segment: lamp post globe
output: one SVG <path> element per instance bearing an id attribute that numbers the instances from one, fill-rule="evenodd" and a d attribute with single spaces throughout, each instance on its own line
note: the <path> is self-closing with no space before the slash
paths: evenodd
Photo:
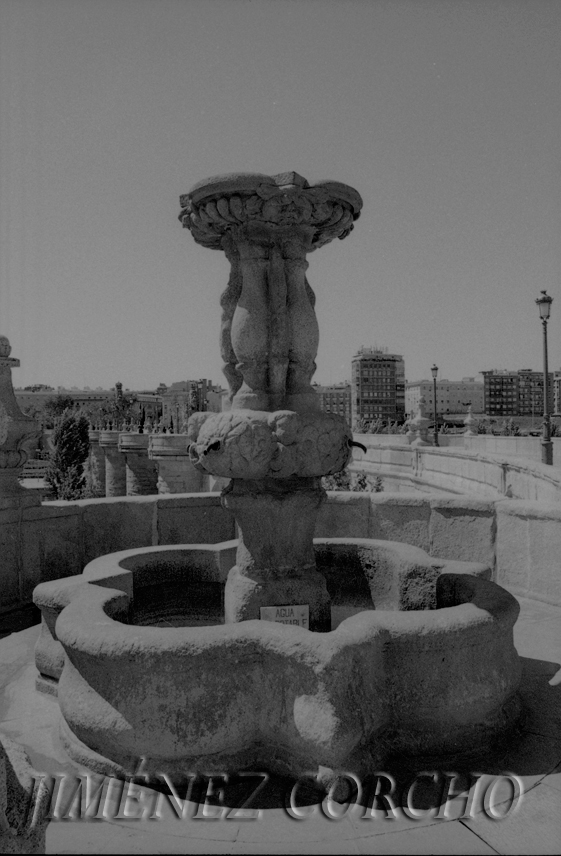
<path id="1" fill-rule="evenodd" d="M 538 307 L 543 329 L 543 425 L 542 448 L 542 463 L 552 465 L 553 463 L 553 445 L 551 439 L 551 432 L 549 406 L 549 384 L 548 361 L 547 324 L 550 315 L 553 298 L 547 294 L 547 290 L 542 290 L 539 298 L 535 301 Z"/>
<path id="2" fill-rule="evenodd" d="M 438 435 L 437 416 L 437 381 L 438 367 L 434 363 L 431 369 L 433 380 L 433 407 L 434 429 L 434 446 L 438 447 L 439 445 Z"/>

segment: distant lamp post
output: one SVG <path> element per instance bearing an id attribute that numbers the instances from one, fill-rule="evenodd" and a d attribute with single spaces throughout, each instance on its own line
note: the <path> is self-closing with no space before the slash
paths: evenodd
<path id="1" fill-rule="evenodd" d="M 549 408 L 549 394 L 548 356 L 547 335 L 547 323 L 550 316 L 551 306 L 553 299 L 545 290 L 541 290 L 541 297 L 537 298 L 535 302 L 538 306 L 543 328 L 543 371 L 544 375 L 543 390 L 543 427 L 542 450 L 542 463 L 553 465 L 553 448 L 551 438 L 551 432 Z"/>
<path id="2" fill-rule="evenodd" d="M 197 385 L 198 393 L 198 408 L 200 412 L 206 411 L 206 400 L 203 396 L 203 382 L 199 381 Z"/>
<path id="3" fill-rule="evenodd" d="M 434 425 L 434 446 L 438 447 L 439 445 L 438 437 L 437 414 L 437 381 L 438 367 L 434 363 L 431 369 L 433 380 L 433 401 L 434 405 L 433 409 Z"/>

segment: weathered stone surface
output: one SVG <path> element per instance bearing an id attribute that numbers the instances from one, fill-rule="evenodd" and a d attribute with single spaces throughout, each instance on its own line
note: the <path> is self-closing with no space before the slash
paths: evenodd
<path id="1" fill-rule="evenodd" d="M 490 580 L 491 569 L 482 563 L 455 562 L 430 558 L 425 551 L 411 545 L 365 538 L 323 538 L 314 540 L 318 568 L 326 578 L 328 590 L 337 604 L 346 599 L 351 600 L 362 590 L 367 595 L 368 609 L 400 611 L 435 609 L 437 601 L 437 580 L 443 574 L 463 573 Z"/>
<path id="2" fill-rule="evenodd" d="M 363 538 L 371 537 L 370 528 L 370 494 L 355 492 L 328 492 L 326 501 L 319 510 L 315 533 L 315 538 L 338 537 Z"/>
<path id="3" fill-rule="evenodd" d="M 97 556 L 117 550 L 168 543 L 213 543 L 235 537 L 235 523 L 228 511 L 221 508 L 219 494 L 204 493 L 196 495 L 166 495 L 125 499 L 108 498 L 75 502 L 48 502 L 37 506 L 4 508 L 0 513 L 4 543 L 0 605 L 3 609 L 30 602 L 33 587 L 45 579 L 53 579 L 61 573 L 80 573 L 86 563 Z M 557 588 L 557 537 L 560 529 L 557 504 L 504 500 L 492 504 L 496 521 L 497 582 L 523 594 L 561 605 L 561 593 Z M 411 505 L 409 496 L 384 492 L 377 494 L 333 492 L 319 510 L 315 537 L 379 537 L 412 543 L 419 536 L 416 546 L 426 547 L 422 540 L 425 530 L 423 506 Z M 468 497 L 453 499 L 459 512 L 466 500 L 464 523 L 459 520 L 453 523 L 455 537 L 446 539 L 448 557 L 456 559 L 477 556 L 468 522 L 474 514 Z M 492 523 L 484 516 L 476 519 L 475 527 L 481 525 L 487 546 Z M 487 565 L 492 564 L 492 551 L 483 550 L 476 544 L 481 560 Z M 445 533 L 447 525 L 445 516 L 438 524 Z M 398 508 L 402 495 L 405 503 L 403 516 Z M 533 533 L 532 558 L 530 551 L 530 529 Z M 430 499 L 419 496 L 420 503 L 428 503 Z"/>
<path id="4" fill-rule="evenodd" d="M 328 620 L 328 595 L 313 567 L 312 526 L 299 527 L 297 511 L 287 517 L 286 511 L 292 504 L 288 489 L 273 488 L 273 480 L 283 483 L 295 477 L 304 480 L 341 471 L 350 458 L 351 432 L 341 417 L 320 412 L 318 396 L 311 385 L 319 339 L 314 294 L 306 278 L 307 254 L 335 238 L 346 238 L 360 214 L 363 202 L 356 190 L 336 182 L 324 182 L 313 187 L 294 171 L 271 176 L 240 173 L 209 178 L 181 197 L 181 223 L 203 247 L 223 250 L 231 266 L 228 285 L 220 300 L 222 309 L 220 343 L 225 375 L 229 384 L 231 411 L 202 419 L 198 415 L 189 425 L 191 461 L 199 468 L 219 477 L 253 481 L 254 502 L 238 501 L 241 488 L 225 488 L 224 505 L 233 510 L 242 534 L 240 552 L 226 592 L 227 620 L 236 622 L 257 614 L 261 606 L 294 605 L 298 586 L 305 590 L 315 629 Z M 266 529 L 277 531 L 275 538 L 265 537 L 266 552 L 279 558 L 282 552 L 312 556 L 300 567 L 256 559 L 259 544 L 250 531 L 255 521 L 267 519 Z M 279 534 L 286 517 L 296 533 L 294 551 Z M 303 497 L 307 486 L 302 485 L 294 508 Z M 282 502 L 277 501 L 279 490 L 285 490 Z M 274 550 L 275 539 L 284 550 Z M 271 524 L 276 515 L 279 526 Z"/>
<path id="5" fill-rule="evenodd" d="M 157 500 L 157 544 L 211 544 L 235 538 L 235 523 L 231 515 L 222 508 L 219 493 L 196 495 L 160 495 Z"/>
<path id="6" fill-rule="evenodd" d="M 20 541 L 21 535 L 20 518 L 21 512 L 17 509 L 5 509 L 0 511 L 0 554 L 2 558 L 1 572 L 2 606 L 9 607 L 19 603 L 22 595 L 22 577 L 21 546 Z"/>
<path id="7" fill-rule="evenodd" d="M 12 369 L 20 365 L 19 360 L 10 357 L 11 347 L 8 339 L 4 336 L 0 336 L 0 497 L 18 496 L 25 493 L 18 480 L 21 475 L 23 468 L 41 433 L 38 423 L 31 417 L 23 414 L 18 406 L 13 389 L 11 373 Z"/>
<path id="8" fill-rule="evenodd" d="M 561 604 L 561 577 L 559 573 L 559 557 L 561 553 L 561 507 L 550 503 L 506 500 L 496 503 L 497 525 L 497 581 L 507 586 L 517 594 L 555 604 Z"/>
<path id="9" fill-rule="evenodd" d="M 47 504 L 37 508 L 26 509 L 23 514 L 22 560 L 24 571 L 23 576 L 26 596 L 30 597 L 33 587 L 40 581 L 56 579 L 81 573 L 85 562 L 80 514 L 76 504 L 62 501 Z"/>
<path id="10" fill-rule="evenodd" d="M 19 745 L 4 735 L 0 735 L 0 851 L 4 854 L 35 854 L 45 853 L 45 834 L 47 823 L 46 815 L 48 810 L 49 794 L 46 788 L 41 787 L 38 773 L 33 769 L 25 752 Z"/>
<path id="11" fill-rule="evenodd" d="M 174 456 L 168 455 L 164 457 L 154 457 L 158 472 L 157 489 L 159 494 L 172 494 L 195 493 L 203 492 L 208 489 L 208 475 L 196 470 L 188 456 Z"/>
<path id="12" fill-rule="evenodd" d="M 131 497 L 126 500 L 115 498 L 107 500 L 80 501 L 76 504 L 81 507 L 83 522 L 84 564 L 99 555 L 121 549 L 125 549 L 137 546 L 151 546 L 154 542 L 154 532 L 156 524 L 156 505 L 154 501 L 143 497 Z M 110 502 L 110 509 L 105 506 L 104 502 Z"/>
<path id="13" fill-rule="evenodd" d="M 274 176 L 239 173 L 214 177 L 199 183 L 180 199 L 181 209 L 180 220 L 198 243 L 210 248 L 223 250 L 232 266 L 228 286 L 222 297 L 221 351 L 234 409 L 269 411 L 287 409 L 302 412 L 319 409 L 317 397 L 309 383 L 314 372 L 318 341 L 318 330 L 314 307 L 315 299 L 306 278 L 306 254 L 336 237 L 344 238 L 352 229 L 362 207 L 362 200 L 354 189 L 335 182 L 324 182 L 314 187 L 295 173 L 285 173 Z"/>
<path id="14" fill-rule="evenodd" d="M 431 511 L 430 500 L 417 495 L 410 495 L 402 494 L 390 496 L 379 493 L 373 493 L 369 495 L 371 510 L 369 538 L 382 538 L 392 541 L 402 541 L 430 552 L 430 529 Z"/>
<path id="15" fill-rule="evenodd" d="M 107 497 L 126 496 L 126 465 L 124 456 L 119 451 L 118 445 L 119 441 L 119 431 L 108 430 L 100 431 L 99 444 L 103 450 L 105 457 L 105 494 Z"/>
<path id="16" fill-rule="evenodd" d="M 430 553 L 434 556 L 471 561 L 494 562 L 496 529 L 494 503 L 490 501 L 470 499 L 463 497 L 458 499 L 436 498 L 430 500 L 431 515 L 430 520 Z"/>
<path id="17" fill-rule="evenodd" d="M 520 664 L 512 642 L 512 627 L 518 613 L 517 601 L 491 582 L 461 574 L 443 574 L 437 584 L 437 610 L 394 613 L 370 611 L 345 620 L 333 633 L 317 634 L 298 628 L 257 621 L 214 627 L 164 629 L 124 625 L 128 599 L 124 593 L 90 584 L 76 590 L 57 621 L 56 632 L 67 654 L 59 688 L 59 700 L 66 725 L 62 735 L 73 760 L 104 772 L 132 770 L 139 756 L 146 756 L 149 770 L 165 768 L 171 773 L 194 769 L 223 771 L 258 764 L 276 771 L 298 774 L 322 766 L 365 774 L 370 765 L 381 765 L 389 752 L 420 753 L 455 751 L 483 745 L 514 721 L 519 709 L 515 694 L 520 680 Z"/>
<path id="18" fill-rule="evenodd" d="M 119 437 L 119 452 L 124 455 L 125 461 L 126 483 L 126 496 L 136 496 L 157 494 L 157 469 L 154 461 L 150 459 L 148 454 L 149 434 L 134 432 L 120 432 Z"/>
<path id="19" fill-rule="evenodd" d="M 190 598 L 196 593 L 198 584 L 223 586 L 232 582 L 229 574 L 236 561 L 239 542 L 233 540 L 205 545 L 152 547 L 114 552 L 91 561 L 80 576 L 40 584 L 34 591 L 34 601 L 42 613 L 41 634 L 36 644 L 35 660 L 38 671 L 37 688 L 44 692 L 55 694 L 64 663 L 64 652 L 56 634 L 56 622 L 62 610 L 69 604 L 79 588 L 90 583 L 122 591 L 133 600 L 130 623 L 151 623 L 164 613 L 169 622 L 197 623 L 197 615 L 192 612 Z M 436 585 L 439 575 L 463 573 L 489 579 L 490 569 L 481 564 L 430 559 L 422 550 L 407 545 L 369 539 L 328 538 L 314 540 L 314 552 L 329 595 L 335 605 L 334 624 L 362 609 L 388 609 L 392 610 L 433 609 L 436 604 Z M 201 623 L 221 623 L 223 614 L 229 608 L 226 602 L 213 619 Z M 296 591 L 305 602 L 309 591 L 305 586 Z"/>
<path id="20" fill-rule="evenodd" d="M 38 672 L 36 680 L 36 687 L 39 691 L 54 695 L 58 693 L 58 683 L 64 666 L 65 654 L 56 634 L 56 622 L 62 610 L 70 603 L 71 595 L 79 587 L 84 585 L 86 579 L 81 574 L 74 577 L 43 583 L 37 586 L 32 594 L 35 605 L 41 610 L 41 631 L 35 647 L 35 662 Z"/>
<path id="21" fill-rule="evenodd" d="M 187 434 L 151 434 L 149 438 L 148 457 L 156 463 L 158 476 L 157 481 L 157 489 L 159 494 L 201 492 L 208 489 L 208 477 L 196 469 L 189 457 L 189 450 L 191 439 Z M 198 414 L 206 417 L 211 414 Z"/>
<path id="22" fill-rule="evenodd" d="M 100 497 L 105 496 L 106 484 L 106 460 L 104 451 L 100 445 L 100 430 L 89 430 L 90 450 L 87 465 L 88 473 L 94 495 Z"/>
<path id="23" fill-rule="evenodd" d="M 325 413 L 312 413 L 300 414 L 290 411 L 279 411 L 274 413 L 236 410 L 213 415 L 202 424 L 190 447 L 190 457 L 195 466 L 216 475 L 231 478 L 263 479 L 268 477 L 283 479 L 298 476 L 302 478 L 327 475 L 341 470 L 351 458 L 351 432 L 344 419 L 338 415 Z"/>
<path id="24" fill-rule="evenodd" d="M 324 579 L 315 569 L 313 541 L 317 513 L 321 504 L 325 499 L 325 492 L 311 479 L 296 478 L 270 482 L 258 480 L 236 479 L 222 492 L 222 505 L 234 514 L 240 528 L 240 534 L 236 565 L 230 572 L 225 593 L 225 618 L 227 622 L 247 620 L 260 617 L 260 607 L 305 604 L 309 606 L 310 630 L 329 630 L 331 625 L 329 598 Z"/>

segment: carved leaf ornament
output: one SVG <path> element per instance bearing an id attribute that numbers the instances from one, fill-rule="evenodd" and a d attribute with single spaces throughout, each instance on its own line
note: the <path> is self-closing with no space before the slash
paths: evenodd
<path id="1" fill-rule="evenodd" d="M 278 411 L 274 413 L 252 411 L 231 411 L 218 414 L 207 414 L 204 421 L 198 419 L 199 413 L 189 419 L 189 434 L 192 442 L 189 451 L 190 458 L 196 468 L 224 477 L 259 479 L 267 477 L 279 478 L 320 476 L 337 472 L 347 464 L 351 456 L 352 435 L 344 419 L 338 415 L 319 412 L 297 413 L 290 411 Z"/>
<path id="2" fill-rule="evenodd" d="M 301 226 L 309 227 L 313 232 L 310 249 L 315 249 L 336 238 L 344 239 L 353 228 L 353 222 L 359 217 L 362 204 L 359 194 L 351 188 L 336 182 L 326 182 L 310 187 L 306 180 L 294 173 L 278 176 L 246 176 L 246 191 L 241 193 L 239 187 L 243 181 L 213 179 L 205 181 L 201 195 L 197 191 L 197 186 L 189 193 L 180 197 L 181 211 L 179 218 L 185 228 L 189 229 L 197 242 L 209 248 L 222 249 L 221 240 L 227 232 L 234 232 L 249 223 L 261 224 L 266 228 Z M 228 194 L 228 185 L 237 187 L 238 192 Z M 294 182 L 279 185 L 278 181 Z"/>

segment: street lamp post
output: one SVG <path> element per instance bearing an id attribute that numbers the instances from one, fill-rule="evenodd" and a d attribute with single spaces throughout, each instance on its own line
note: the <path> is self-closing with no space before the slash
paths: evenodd
<path id="1" fill-rule="evenodd" d="M 439 445 L 438 437 L 437 414 L 437 381 L 438 367 L 434 363 L 431 369 L 433 380 L 433 400 L 434 408 L 433 406 L 434 428 L 434 446 L 438 447 Z"/>
<path id="2" fill-rule="evenodd" d="M 549 385 L 548 362 L 547 329 L 547 324 L 550 314 L 553 298 L 547 294 L 546 290 L 542 290 L 540 298 L 535 301 L 538 306 L 543 328 L 543 371 L 544 375 L 543 390 L 543 426 L 542 449 L 542 463 L 553 465 L 553 448 L 551 438 L 551 433 L 549 407 Z"/>

